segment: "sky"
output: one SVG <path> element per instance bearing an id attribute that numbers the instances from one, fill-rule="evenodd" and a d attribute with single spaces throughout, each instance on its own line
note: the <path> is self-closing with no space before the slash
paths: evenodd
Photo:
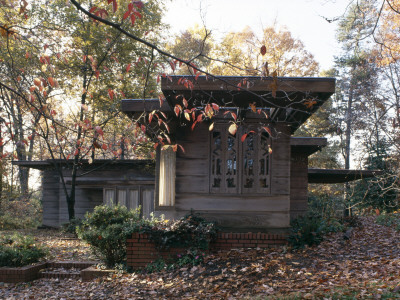
<path id="1" fill-rule="evenodd" d="M 308 51 L 312 53 L 321 66 L 321 71 L 333 67 L 335 55 L 339 54 L 340 48 L 336 41 L 336 32 L 337 22 L 327 22 L 324 18 L 332 19 L 345 13 L 347 7 L 353 0 L 172 0 L 166 4 L 168 11 L 165 15 L 164 21 L 171 26 L 171 33 L 178 33 L 196 24 L 205 25 L 207 29 L 212 30 L 212 34 L 218 37 L 230 31 L 240 31 L 247 26 L 251 27 L 254 32 L 260 32 L 262 28 L 276 24 L 277 28 L 284 26 L 291 32 L 294 37 L 300 39 Z"/>

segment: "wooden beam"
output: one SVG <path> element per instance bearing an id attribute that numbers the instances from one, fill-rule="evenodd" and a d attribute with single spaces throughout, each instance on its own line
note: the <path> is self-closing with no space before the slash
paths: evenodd
<path id="1" fill-rule="evenodd" d="M 360 179 L 369 178 L 374 177 L 383 173 L 382 171 L 378 170 L 358 170 L 336 169 L 318 169 L 308 168 L 308 183 L 343 183 Z"/>
<path id="2" fill-rule="evenodd" d="M 161 86 L 162 90 L 181 90 L 204 91 L 242 91 L 265 92 L 271 92 L 272 90 L 271 86 L 274 80 L 272 77 L 261 77 L 251 76 L 245 77 L 219 76 L 216 78 L 211 78 L 204 76 L 199 76 L 196 81 L 194 76 L 188 76 L 182 75 L 180 76 L 170 76 L 161 79 Z M 287 92 L 305 92 L 307 93 L 314 92 L 335 93 L 335 78 L 322 77 L 320 78 L 314 77 L 310 78 L 298 77 L 277 77 L 276 80 L 277 86 L 276 90 Z M 190 88 L 185 88 L 185 79 L 190 80 L 194 85 Z M 238 85 L 239 83 L 243 90 L 240 90 Z"/>

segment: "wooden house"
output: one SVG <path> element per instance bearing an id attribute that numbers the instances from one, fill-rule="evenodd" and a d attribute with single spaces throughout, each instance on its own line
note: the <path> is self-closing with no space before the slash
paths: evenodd
<path id="1" fill-rule="evenodd" d="M 223 228 L 234 232 L 247 231 L 279 231 L 289 227 L 290 219 L 306 212 L 308 195 L 307 190 L 309 179 L 308 156 L 326 145 L 326 138 L 292 137 L 297 128 L 307 120 L 335 91 L 335 78 L 301 78 L 221 77 L 214 79 L 203 76 L 196 78 L 189 76 L 171 76 L 162 79 L 161 87 L 166 100 L 163 104 L 158 99 L 136 100 L 122 100 L 122 111 L 134 118 L 145 112 L 161 111 L 164 115 L 163 119 L 169 126 L 171 141 L 183 147 L 174 152 L 171 147 L 158 147 L 156 163 L 155 200 L 154 207 L 156 213 L 175 219 L 194 211 L 209 220 L 215 221 Z M 343 174 L 332 172 L 330 179 L 336 182 L 354 180 L 369 173 L 350 172 L 346 170 Z M 197 120 L 198 112 L 195 107 L 203 107 L 209 105 L 201 120 L 193 126 L 193 120 Z M 241 122 L 235 134 L 230 133 L 229 128 L 234 122 L 235 115 L 239 117 Z M 149 123 L 147 119 L 143 123 L 150 129 L 146 132 L 154 132 L 158 125 L 156 121 Z M 312 178 L 315 182 L 322 176 L 323 171 Z M 182 113 L 185 109 L 188 114 Z"/>
<path id="2" fill-rule="evenodd" d="M 106 204 L 118 204 L 127 206 L 129 208 L 136 208 L 140 206 L 142 215 L 148 218 L 154 209 L 154 162 L 150 160 L 95 160 L 90 164 L 85 160 L 80 163 L 76 184 L 75 218 L 82 219 L 86 212 L 93 210 L 95 206 Z M 58 227 L 68 222 L 68 212 L 66 198 L 63 188 L 63 179 L 69 192 L 71 185 L 71 171 L 72 161 L 58 160 L 46 160 L 44 161 L 18 161 L 14 164 L 22 166 L 41 170 L 42 186 L 42 208 L 43 212 L 42 221 L 42 225 L 48 227 Z"/>
<path id="3" fill-rule="evenodd" d="M 296 129 L 302 124 L 331 96 L 335 89 L 335 78 L 292 78 L 222 77 L 218 80 L 203 77 L 171 76 L 162 80 L 162 90 L 167 100 L 160 106 L 159 99 L 122 100 L 122 111 L 132 117 L 137 117 L 144 112 L 162 112 L 165 116 L 158 115 L 169 127 L 171 142 L 179 144 L 184 150 L 158 147 L 155 168 L 151 161 L 131 160 L 96 160 L 91 164 L 84 160 L 80 165 L 77 182 L 75 211 L 77 218 L 82 218 L 86 212 L 101 204 L 121 204 L 131 208 L 141 206 L 143 216 L 148 216 L 153 211 L 157 214 L 163 214 L 169 219 L 177 219 L 191 212 L 199 213 L 208 220 L 215 221 L 222 227 L 233 232 L 248 231 L 264 232 L 279 231 L 289 227 L 290 219 L 302 214 L 307 210 L 308 183 L 329 183 L 344 182 L 374 175 L 372 171 L 308 169 L 308 157 L 326 145 L 326 138 L 292 137 Z M 19 161 L 14 164 L 42 170 L 43 225 L 57 227 L 69 220 L 61 176 L 61 172 L 69 189 L 71 181 L 70 162 L 59 160 Z M 189 110 L 210 104 L 206 116 L 193 127 L 193 122 L 189 122 L 184 113 L 177 116 L 175 110 L 178 104 L 185 109 L 184 98 Z M 146 117 L 147 134 L 151 134 L 160 126 L 154 116 L 150 125 Z M 233 123 L 235 115 L 242 121 L 233 136 L 228 129 Z M 200 112 L 195 112 L 196 120 Z M 160 127 L 166 131 L 165 124 Z"/>

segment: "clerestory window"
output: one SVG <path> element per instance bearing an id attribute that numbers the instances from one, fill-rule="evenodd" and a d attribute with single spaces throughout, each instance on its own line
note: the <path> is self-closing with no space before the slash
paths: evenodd
<path id="1" fill-rule="evenodd" d="M 270 193 L 270 176 L 271 158 L 270 154 L 271 144 L 271 139 L 268 133 L 262 127 L 252 126 L 243 126 L 239 128 L 235 135 L 231 135 L 228 131 L 229 124 L 221 124 L 214 127 L 210 139 L 210 164 L 210 192 L 233 194 L 238 193 L 242 194 L 261 193 Z M 246 139 L 242 142 L 240 137 L 247 133 Z"/>

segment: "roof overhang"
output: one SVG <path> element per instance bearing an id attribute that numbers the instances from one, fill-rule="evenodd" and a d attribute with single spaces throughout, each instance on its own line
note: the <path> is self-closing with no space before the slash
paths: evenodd
<path id="1" fill-rule="evenodd" d="M 207 76 L 169 76 L 161 79 L 161 88 L 169 104 L 172 108 L 177 104 L 182 105 L 183 97 L 187 100 L 189 105 L 189 109 L 193 107 L 202 106 L 207 103 L 216 103 L 222 107 L 227 106 L 232 106 L 244 109 L 248 109 L 251 104 L 258 108 L 271 108 L 270 116 L 273 121 L 285 122 L 289 124 L 293 132 L 311 116 L 335 91 L 335 78 L 329 78 L 271 77 L 240 77 L 222 76 L 211 78 Z"/>
<path id="2" fill-rule="evenodd" d="M 126 160 L 104 159 L 100 159 L 95 161 L 91 162 L 90 164 L 88 160 L 80 160 L 79 164 L 81 168 L 96 168 L 98 169 L 110 167 L 126 167 L 124 168 L 142 167 L 148 165 L 154 164 L 154 160 Z M 12 161 L 13 165 L 36 169 L 40 170 L 53 169 L 57 167 L 72 168 L 73 160 L 55 159 L 56 160 L 48 159 L 47 160 L 37 161 Z"/>
<path id="3" fill-rule="evenodd" d="M 309 137 L 291 137 L 290 143 L 291 145 L 291 149 L 292 153 L 303 153 L 307 155 L 308 156 L 320 150 L 327 145 L 327 139 L 325 138 Z"/>
<path id="4" fill-rule="evenodd" d="M 250 106 L 263 109 L 268 109 L 268 118 L 275 122 L 287 122 L 293 132 L 311 116 L 335 91 L 335 78 L 265 77 L 242 77 L 220 76 L 216 77 L 200 76 L 199 77 L 183 75 L 184 76 L 168 76 L 161 79 L 161 88 L 166 100 L 160 107 L 159 99 L 135 99 L 122 101 L 122 111 L 131 116 L 144 112 L 159 110 L 174 118 L 173 108 L 178 104 L 183 108 L 183 99 L 187 100 L 188 108 L 201 107 L 209 103 L 216 103 L 222 108 L 236 108 L 245 112 L 250 111 Z"/>
<path id="5" fill-rule="evenodd" d="M 374 177 L 383 173 L 379 170 L 358 170 L 336 169 L 320 169 L 308 168 L 308 183 L 343 183 L 356 180 Z"/>

